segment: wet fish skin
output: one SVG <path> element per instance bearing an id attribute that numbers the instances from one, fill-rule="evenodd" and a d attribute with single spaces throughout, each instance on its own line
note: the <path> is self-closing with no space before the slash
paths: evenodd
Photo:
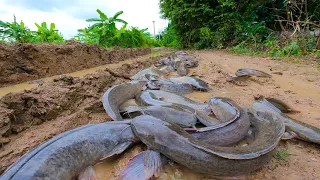
<path id="1" fill-rule="evenodd" d="M 127 113 L 139 112 L 146 115 L 150 115 L 157 118 L 167 122 L 173 123 L 178 125 L 181 127 L 194 127 L 197 121 L 195 114 L 184 109 L 176 106 L 127 106 L 129 107 L 124 107 L 119 111 Z"/>
<path id="2" fill-rule="evenodd" d="M 182 76 L 184 77 L 170 78 L 168 80 L 174 83 L 185 83 L 190 84 L 196 89 L 200 90 L 205 91 L 209 90 L 209 87 L 207 83 L 198 78 L 189 76 Z"/>
<path id="3" fill-rule="evenodd" d="M 198 67 L 198 61 L 190 60 L 186 60 L 188 61 L 185 61 L 186 66 L 189 68 L 193 68 Z"/>
<path id="4" fill-rule="evenodd" d="M 166 83 L 168 84 L 164 84 L 160 85 L 160 90 L 166 91 L 169 92 L 183 95 L 184 94 L 188 94 L 193 92 L 193 88 L 192 85 L 184 83 L 171 83 L 173 84 Z"/>
<path id="5" fill-rule="evenodd" d="M 185 63 L 183 61 L 179 66 L 177 70 L 177 73 L 181 76 L 186 76 L 189 72 L 189 71 Z"/>
<path id="6" fill-rule="evenodd" d="M 191 100 L 191 99 L 172 93 L 164 91 L 158 90 L 146 90 L 141 93 L 137 96 L 136 97 L 138 104 L 143 105 L 167 105 L 169 106 L 173 104 L 177 104 L 182 105 L 193 108 L 199 112 L 201 112 L 205 115 L 209 115 L 211 112 L 210 106 L 208 104 L 200 103 Z"/>
<path id="7" fill-rule="evenodd" d="M 176 71 L 175 70 L 172 64 L 169 65 L 160 69 L 160 71 L 164 74 L 172 72 Z"/>
<path id="8" fill-rule="evenodd" d="M 157 81 L 148 81 L 147 84 L 147 88 L 151 90 L 159 90 L 160 88 L 160 87 L 157 83 Z"/>
<path id="9" fill-rule="evenodd" d="M 171 62 L 170 58 L 165 58 L 160 60 L 159 59 L 159 64 L 162 65 L 167 65 L 167 66 L 171 64 Z"/>
<path id="10" fill-rule="evenodd" d="M 132 81 L 130 82 L 121 84 L 108 89 L 104 95 L 102 100 L 103 106 L 107 113 L 113 120 L 118 121 L 123 119 L 119 112 L 119 106 L 130 99 L 133 99 L 136 95 L 142 91 L 144 86 L 146 85 L 146 81 Z"/>
<path id="11" fill-rule="evenodd" d="M 292 108 L 286 104 L 282 101 L 278 99 L 274 98 L 264 98 L 272 104 L 282 112 L 285 113 L 298 112 L 300 111 L 297 111 Z"/>
<path id="12" fill-rule="evenodd" d="M 284 114 L 278 109 L 273 105 L 266 100 L 266 99 L 262 97 L 254 102 L 252 106 L 252 110 L 258 113 L 261 112 L 272 114 L 276 116 L 281 119 L 284 123 L 286 128 L 286 131 L 290 132 L 291 131 L 295 133 L 298 137 L 298 138 L 308 142 L 317 143 L 315 144 L 320 144 L 320 129 L 302 122 L 294 120 L 290 118 Z"/>
<path id="13" fill-rule="evenodd" d="M 171 82 L 166 80 L 162 80 L 158 79 L 160 80 L 148 81 L 148 82 L 147 84 L 149 89 L 152 90 L 160 90 L 161 86 L 166 85 L 174 84 Z"/>
<path id="14" fill-rule="evenodd" d="M 153 67 L 152 67 L 145 69 L 139 72 L 130 78 L 133 80 L 143 80 L 143 78 L 144 78 L 146 74 L 157 76 L 159 77 L 163 75 L 164 73 L 161 71 Z"/>
<path id="15" fill-rule="evenodd" d="M 219 128 L 231 123 L 231 121 L 221 122 L 215 118 L 207 115 L 211 114 L 211 110 L 209 105 L 195 102 L 183 96 L 177 95 L 179 94 L 158 90 L 149 90 L 143 92 L 136 96 L 137 105 L 138 104 L 145 106 L 147 105 L 162 106 L 178 106 L 183 108 L 191 112 L 195 112 L 195 114 L 197 118 L 200 122 L 206 126 L 210 126 L 211 127 L 205 130 L 210 130 Z"/>
<path id="16" fill-rule="evenodd" d="M 236 120 L 229 124 L 225 126 L 219 128 L 208 130 L 205 129 L 207 128 L 202 128 L 196 129 L 199 131 L 197 132 L 191 132 L 190 134 L 194 137 L 204 142 L 209 144 L 223 146 L 232 144 L 237 142 L 244 138 L 247 134 L 248 131 L 250 127 L 250 119 L 246 111 L 242 109 L 240 109 L 240 116 Z"/>
<path id="17" fill-rule="evenodd" d="M 159 76 L 154 75 L 150 74 L 145 74 L 143 80 L 149 81 L 153 81 L 161 79 L 159 77 Z"/>
<path id="18" fill-rule="evenodd" d="M 238 118 L 240 116 L 240 112 L 239 111 L 240 107 L 236 105 L 236 103 L 232 101 L 232 100 L 228 98 L 216 97 L 211 97 L 209 101 L 210 107 L 215 116 L 220 120 L 229 120 Z"/>
<path id="19" fill-rule="evenodd" d="M 245 68 L 241 68 L 243 69 L 238 69 L 235 74 L 235 75 L 239 77 L 240 76 L 245 76 L 249 75 L 250 76 L 265 77 L 272 77 L 271 75 L 261 71 L 253 69 Z"/>
<path id="20" fill-rule="evenodd" d="M 249 173 L 265 166 L 271 159 L 274 153 L 274 146 L 260 154 L 250 154 L 250 151 L 259 151 L 259 146 L 257 150 L 255 146 L 250 146 L 244 147 L 242 146 L 228 147 L 210 146 L 196 139 L 181 129 L 179 126 L 162 121 L 150 116 L 139 116 L 132 121 L 133 132 L 141 139 L 141 141 L 154 151 L 158 151 L 170 159 L 195 171 L 209 175 L 218 176 L 232 176 L 243 175 Z M 273 144 L 277 145 L 278 141 L 275 138 Z M 242 158 L 241 160 L 242 154 L 247 154 Z M 261 146 L 261 139 L 259 142 Z"/>
<path id="21" fill-rule="evenodd" d="M 130 121 L 123 121 L 119 122 L 111 122 L 96 124 L 91 124 L 66 132 L 54 137 L 23 156 L 7 169 L 0 178 L 2 180 L 21 180 L 48 179 L 52 180 L 71 179 L 76 177 L 87 167 L 96 163 L 101 159 L 107 156 L 120 153 L 128 147 L 138 140 L 130 127 Z"/>
<path id="22" fill-rule="evenodd" d="M 172 67 L 176 70 L 178 69 L 183 62 L 181 59 L 177 58 L 176 57 L 173 61 Z"/>

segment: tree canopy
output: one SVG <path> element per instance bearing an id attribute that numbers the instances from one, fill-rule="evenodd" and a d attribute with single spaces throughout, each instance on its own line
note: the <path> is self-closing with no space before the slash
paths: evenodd
<path id="1" fill-rule="evenodd" d="M 207 48 L 205 47 L 221 48 L 229 45 L 233 45 L 249 39 L 256 43 L 261 42 L 268 38 L 271 32 L 286 31 L 299 31 L 310 30 L 320 27 L 320 6 L 317 0 L 293 0 L 289 1 L 285 0 L 160 0 L 160 7 L 163 18 L 168 18 L 174 27 L 180 41 L 184 47 L 188 47 Z"/>

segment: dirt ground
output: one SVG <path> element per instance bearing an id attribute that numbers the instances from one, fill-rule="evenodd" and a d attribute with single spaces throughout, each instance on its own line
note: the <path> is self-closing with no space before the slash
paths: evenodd
<path id="1" fill-rule="evenodd" d="M 26 152 L 55 135 L 85 124 L 102 122 L 111 120 L 105 113 L 101 101 L 102 94 L 110 87 L 128 80 L 103 70 L 87 75 L 82 79 L 65 76 L 58 77 L 52 82 L 31 90 L 6 95 L 0 99 L 0 130 L 2 147 L 0 149 L 0 173 Z M 287 103 L 301 113 L 288 114 L 293 118 L 320 128 L 320 73 L 311 63 L 308 65 L 296 64 L 259 57 L 233 55 L 223 51 L 196 51 L 190 52 L 200 59 L 198 68 L 191 69 L 190 74 L 197 76 L 209 83 L 211 90 L 207 92 L 195 92 L 186 96 L 200 102 L 206 102 L 212 96 L 219 96 L 231 98 L 240 105 L 244 107 L 249 107 L 256 96 L 275 97 Z M 245 177 L 249 179 L 320 179 L 320 146 L 303 142 L 298 140 L 290 140 L 281 143 L 277 150 L 281 151 L 287 148 L 290 155 L 283 160 L 275 158 L 264 168 Z M 146 147 L 138 145 L 120 156 L 106 161 L 95 166 L 99 179 L 116 179 L 121 169 L 130 157 Z M 189 180 L 210 178 L 171 162 L 164 169 L 163 173 L 159 179 L 182 179 Z M 253 78 L 237 84 L 226 82 L 227 78 L 234 75 L 235 71 L 240 68 L 253 68 L 272 74 L 273 78 Z M 129 76 L 149 66 L 162 57 L 151 58 L 147 57 L 142 61 L 126 64 L 114 70 L 116 74 Z"/>
<path id="2" fill-rule="evenodd" d="M 0 87 L 4 87 L 9 85 L 50 76 L 68 73 L 94 67 L 105 64 L 116 63 L 124 60 L 125 59 L 132 58 L 151 53 L 151 49 L 145 48 L 124 49 L 120 48 L 104 49 L 96 45 L 90 45 L 73 41 L 68 41 L 66 45 L 48 44 L 34 44 L 29 43 L 25 44 L 6 44 L 0 43 Z"/>

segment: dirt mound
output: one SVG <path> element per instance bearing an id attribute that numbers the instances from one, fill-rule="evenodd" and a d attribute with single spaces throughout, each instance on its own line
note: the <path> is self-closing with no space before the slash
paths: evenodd
<path id="1" fill-rule="evenodd" d="M 74 128 L 90 123 L 95 123 L 109 121 L 112 119 L 106 115 L 101 102 L 101 98 L 106 90 L 114 85 L 129 81 L 121 76 L 125 75 L 130 77 L 139 71 L 151 65 L 163 57 L 160 56 L 155 58 L 150 58 L 145 61 L 139 61 L 133 64 L 123 64 L 120 68 L 113 70 L 100 70 L 93 74 L 88 74 L 82 79 L 76 78 L 69 76 L 63 75 L 44 85 L 34 89 L 16 93 L 10 93 L 0 99 L 0 162 L 0 174 L 11 164 L 17 160 L 22 155 L 36 146 L 53 136 Z M 111 75 L 116 73 L 118 76 Z M 109 73 L 111 71 L 114 73 Z"/>
<path id="2" fill-rule="evenodd" d="M 94 67 L 105 64 L 121 62 L 126 59 L 144 55 L 151 53 L 151 49 L 147 48 L 121 49 L 123 48 L 103 49 L 96 45 L 83 44 L 70 41 L 66 45 L 46 44 L 4 44 L 0 43 L 0 87 L 27 81 L 55 75 L 68 73 Z"/>

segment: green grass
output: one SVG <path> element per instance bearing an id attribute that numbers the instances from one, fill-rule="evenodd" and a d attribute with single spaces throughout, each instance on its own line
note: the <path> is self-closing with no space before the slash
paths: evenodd
<path id="1" fill-rule="evenodd" d="M 171 180 L 184 180 L 180 178 L 179 179 L 177 178 L 173 175 L 169 176 L 171 177 Z"/>
<path id="2" fill-rule="evenodd" d="M 157 51 L 152 51 L 151 55 L 152 57 L 156 57 L 161 55 L 161 53 Z"/>
<path id="3" fill-rule="evenodd" d="M 279 58 L 281 57 L 273 58 L 275 59 L 283 61 L 290 63 L 299 64 L 305 64 L 307 61 L 302 58 L 304 57 L 297 57 L 291 56 L 293 57 L 283 57 Z"/>
<path id="4" fill-rule="evenodd" d="M 293 156 L 297 156 L 295 154 L 291 154 L 288 152 L 288 148 L 285 148 L 285 149 L 281 151 L 277 151 L 275 155 L 275 157 L 276 159 L 285 160 L 288 158 L 286 157 Z"/>

